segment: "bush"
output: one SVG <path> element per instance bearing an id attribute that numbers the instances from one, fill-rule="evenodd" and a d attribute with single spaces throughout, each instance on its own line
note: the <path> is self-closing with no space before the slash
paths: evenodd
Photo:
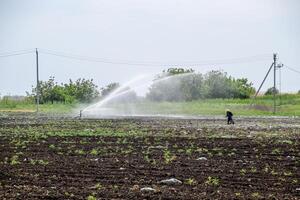
<path id="1" fill-rule="evenodd" d="M 274 87 L 269 88 L 267 91 L 266 91 L 264 95 L 273 95 L 274 93 Z M 277 88 L 275 91 L 275 94 L 278 94 L 279 92 L 279 91 Z"/>

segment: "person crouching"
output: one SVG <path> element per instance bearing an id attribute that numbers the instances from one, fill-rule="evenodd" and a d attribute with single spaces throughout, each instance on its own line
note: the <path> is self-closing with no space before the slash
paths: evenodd
<path id="1" fill-rule="evenodd" d="M 233 113 L 228 109 L 226 110 L 227 124 L 234 124 L 233 117 Z"/>

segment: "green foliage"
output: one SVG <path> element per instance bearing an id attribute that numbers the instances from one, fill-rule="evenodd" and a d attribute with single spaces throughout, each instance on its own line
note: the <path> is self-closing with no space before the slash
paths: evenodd
<path id="1" fill-rule="evenodd" d="M 169 68 L 167 71 L 163 70 L 163 73 L 168 73 L 166 74 L 171 76 L 172 75 L 181 74 L 188 73 L 192 73 L 195 71 L 192 69 L 176 68 Z"/>
<path id="2" fill-rule="evenodd" d="M 87 198 L 87 200 L 96 200 L 97 198 L 92 195 L 89 195 Z"/>
<path id="3" fill-rule="evenodd" d="M 44 166 L 49 164 L 49 162 L 41 159 L 40 160 L 36 160 L 32 159 L 30 160 L 30 164 L 34 165 L 39 164 L 40 165 L 44 165 Z"/>
<path id="4" fill-rule="evenodd" d="M 167 150 L 164 150 L 163 155 L 165 163 L 168 164 L 175 160 L 176 159 L 176 155 L 172 155 L 172 154 L 169 150 L 165 149 Z"/>
<path id="5" fill-rule="evenodd" d="M 101 152 L 99 151 L 98 150 L 94 148 L 94 150 L 93 148 L 90 152 L 91 155 L 97 155 Z"/>
<path id="6" fill-rule="evenodd" d="M 151 87 L 147 95 L 147 99 L 154 101 L 189 101 L 201 99 L 220 98 L 238 98 L 243 99 L 248 98 L 255 93 L 255 88 L 251 85 L 246 78 L 236 79 L 228 77 L 226 73 L 219 71 L 211 71 L 205 74 L 197 73 L 192 73 L 195 72 L 191 69 L 186 70 L 181 68 L 169 68 L 164 76 L 159 76 L 157 80 Z"/>
<path id="7" fill-rule="evenodd" d="M 41 104 L 51 102 L 52 104 L 55 102 L 71 103 L 75 101 L 82 102 L 82 103 L 86 102 L 90 102 L 99 97 L 99 93 L 97 89 L 97 86 L 93 83 L 93 79 L 89 80 L 83 79 L 77 79 L 74 83 L 70 78 L 69 83 L 65 84 L 58 85 L 58 84 L 53 76 L 51 76 L 48 81 L 40 81 L 39 84 L 39 92 L 40 102 Z M 31 94 L 27 93 L 28 97 L 35 99 L 37 90 L 36 91 L 36 87 L 31 88 L 33 89 Z"/>
<path id="8" fill-rule="evenodd" d="M 185 180 L 185 183 L 188 185 L 196 185 L 197 184 L 197 180 L 196 182 L 193 178 L 189 178 Z"/>
<path id="9" fill-rule="evenodd" d="M 83 79 L 80 78 L 74 82 L 70 79 L 68 84 L 64 84 L 65 89 L 68 96 L 72 97 L 80 102 L 90 102 L 99 97 L 99 93 L 97 89 L 98 86 L 93 83 L 93 79 L 89 80 Z"/>
<path id="10" fill-rule="evenodd" d="M 217 186 L 221 183 L 220 182 L 218 178 L 209 176 L 205 182 L 205 184 L 212 186 Z"/>
<path id="11" fill-rule="evenodd" d="M 273 95 L 274 93 L 275 90 L 275 95 L 276 94 L 280 93 L 279 92 L 279 91 L 276 87 L 276 91 L 275 89 L 274 91 L 274 87 L 269 88 L 267 91 L 266 91 L 264 95 Z"/>
<path id="12" fill-rule="evenodd" d="M 109 84 L 106 86 L 102 88 L 101 89 L 101 96 L 104 97 L 106 96 L 113 91 L 119 87 L 121 85 L 118 83 L 113 83 Z"/>
<path id="13" fill-rule="evenodd" d="M 18 155 L 13 155 L 10 162 L 11 165 L 15 165 L 20 164 L 19 159 L 18 161 L 19 157 Z"/>
<path id="14" fill-rule="evenodd" d="M 28 105 L 33 103 L 33 101 L 30 101 L 32 100 L 23 96 L 4 96 L 1 98 L 0 96 L 0 108 L 5 108 L 12 109 L 16 108 L 20 105 Z"/>

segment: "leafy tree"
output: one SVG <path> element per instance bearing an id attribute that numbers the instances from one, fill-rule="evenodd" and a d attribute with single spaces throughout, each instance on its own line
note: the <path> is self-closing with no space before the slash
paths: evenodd
<path id="1" fill-rule="evenodd" d="M 279 92 L 280 91 L 276 88 L 274 91 L 274 87 L 272 87 L 270 88 L 266 91 L 264 95 L 273 95 L 275 91 L 275 94 L 278 94 Z"/>
<path id="2" fill-rule="evenodd" d="M 207 90 L 207 98 L 232 98 L 233 96 L 232 92 L 233 90 L 232 86 L 231 88 L 231 83 L 230 79 L 227 78 L 227 74 L 220 71 L 209 71 L 205 76 L 205 83 Z"/>
<path id="3" fill-rule="evenodd" d="M 195 71 L 192 69 L 176 68 L 169 68 L 167 71 L 163 70 L 163 73 L 167 73 L 169 75 L 175 75 L 187 73 L 192 73 Z"/>
<path id="4" fill-rule="evenodd" d="M 120 84 L 118 83 L 113 82 L 115 83 L 111 83 L 106 86 L 101 88 L 100 91 L 101 89 L 101 96 L 104 97 L 106 96 L 113 91 L 119 87 L 120 87 Z"/>
<path id="5" fill-rule="evenodd" d="M 68 84 L 64 84 L 58 85 L 58 84 L 53 76 L 51 76 L 48 81 L 40 81 L 39 84 L 39 91 L 40 103 L 46 103 L 51 102 L 52 104 L 55 102 L 71 103 L 75 101 L 84 102 L 91 102 L 91 101 L 99 96 L 99 91 L 98 93 L 97 86 L 93 83 L 93 79 L 89 80 L 83 79 L 79 79 L 74 82 L 70 79 Z M 36 96 L 36 87 L 32 87 L 32 92 L 31 94 L 27 93 L 27 95 L 31 98 L 35 98 Z"/>
<path id="6" fill-rule="evenodd" d="M 147 98 L 154 101 L 180 101 L 184 100 L 184 98 L 182 92 L 178 89 L 180 89 L 180 80 L 175 78 L 170 78 L 172 79 L 165 79 L 159 80 L 159 79 L 154 82 L 146 95 L 146 99 Z"/>
<path id="7" fill-rule="evenodd" d="M 66 84 L 64 85 L 67 95 L 72 96 L 77 100 L 80 102 L 90 102 L 98 97 L 99 97 L 99 92 L 97 89 L 98 86 L 93 83 L 93 79 L 89 80 L 90 79 L 84 79 L 78 78 L 74 83 L 70 78 L 69 84 Z"/>
<path id="8" fill-rule="evenodd" d="M 183 92 L 182 92 L 186 87 L 187 86 L 183 84 L 182 78 L 185 76 L 180 76 L 180 74 L 187 74 L 195 71 L 191 69 L 175 68 L 169 68 L 166 72 L 164 69 L 163 74 L 162 74 L 157 77 L 149 90 L 148 94 L 147 92 L 146 98 L 147 98 L 154 101 L 180 101 L 185 100 L 185 95 L 187 95 Z"/>
<path id="9" fill-rule="evenodd" d="M 243 78 L 239 79 L 233 80 L 234 81 L 237 88 L 237 91 L 235 96 L 233 97 L 235 98 L 239 98 L 243 99 L 248 98 L 252 95 L 255 94 L 255 88 L 253 87 L 253 83 L 249 83 L 247 78 Z"/>
<path id="10" fill-rule="evenodd" d="M 156 101 L 188 101 L 207 98 L 248 98 L 255 93 L 255 88 L 251 85 L 246 78 L 236 79 L 227 76 L 227 74 L 221 71 L 211 71 L 203 75 L 200 73 L 192 73 L 195 71 L 191 69 L 185 70 L 181 68 L 169 68 L 164 75 L 160 75 L 152 86 L 146 96 L 148 99 Z M 179 74 L 188 74 L 183 76 Z M 171 76 L 171 78 L 167 77 Z"/>

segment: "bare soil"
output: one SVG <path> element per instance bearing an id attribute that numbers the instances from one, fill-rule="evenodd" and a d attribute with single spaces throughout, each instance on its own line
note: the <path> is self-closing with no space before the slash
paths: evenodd
<path id="1" fill-rule="evenodd" d="M 236 125 L 225 125 L 225 120 L 217 119 L 167 119 L 147 118 L 93 119 L 49 118 L 45 117 L 39 120 L 21 115 L 17 116 L 4 117 L 0 119 L 0 199 L 86 199 L 90 196 L 99 199 L 300 199 L 300 135 L 299 119 L 284 118 L 280 119 L 268 119 L 250 118 L 238 119 Z M 159 182 L 169 178 L 175 178 L 183 182 L 179 185 L 164 185 Z M 142 187 L 152 187 L 155 192 L 141 192 Z"/>

